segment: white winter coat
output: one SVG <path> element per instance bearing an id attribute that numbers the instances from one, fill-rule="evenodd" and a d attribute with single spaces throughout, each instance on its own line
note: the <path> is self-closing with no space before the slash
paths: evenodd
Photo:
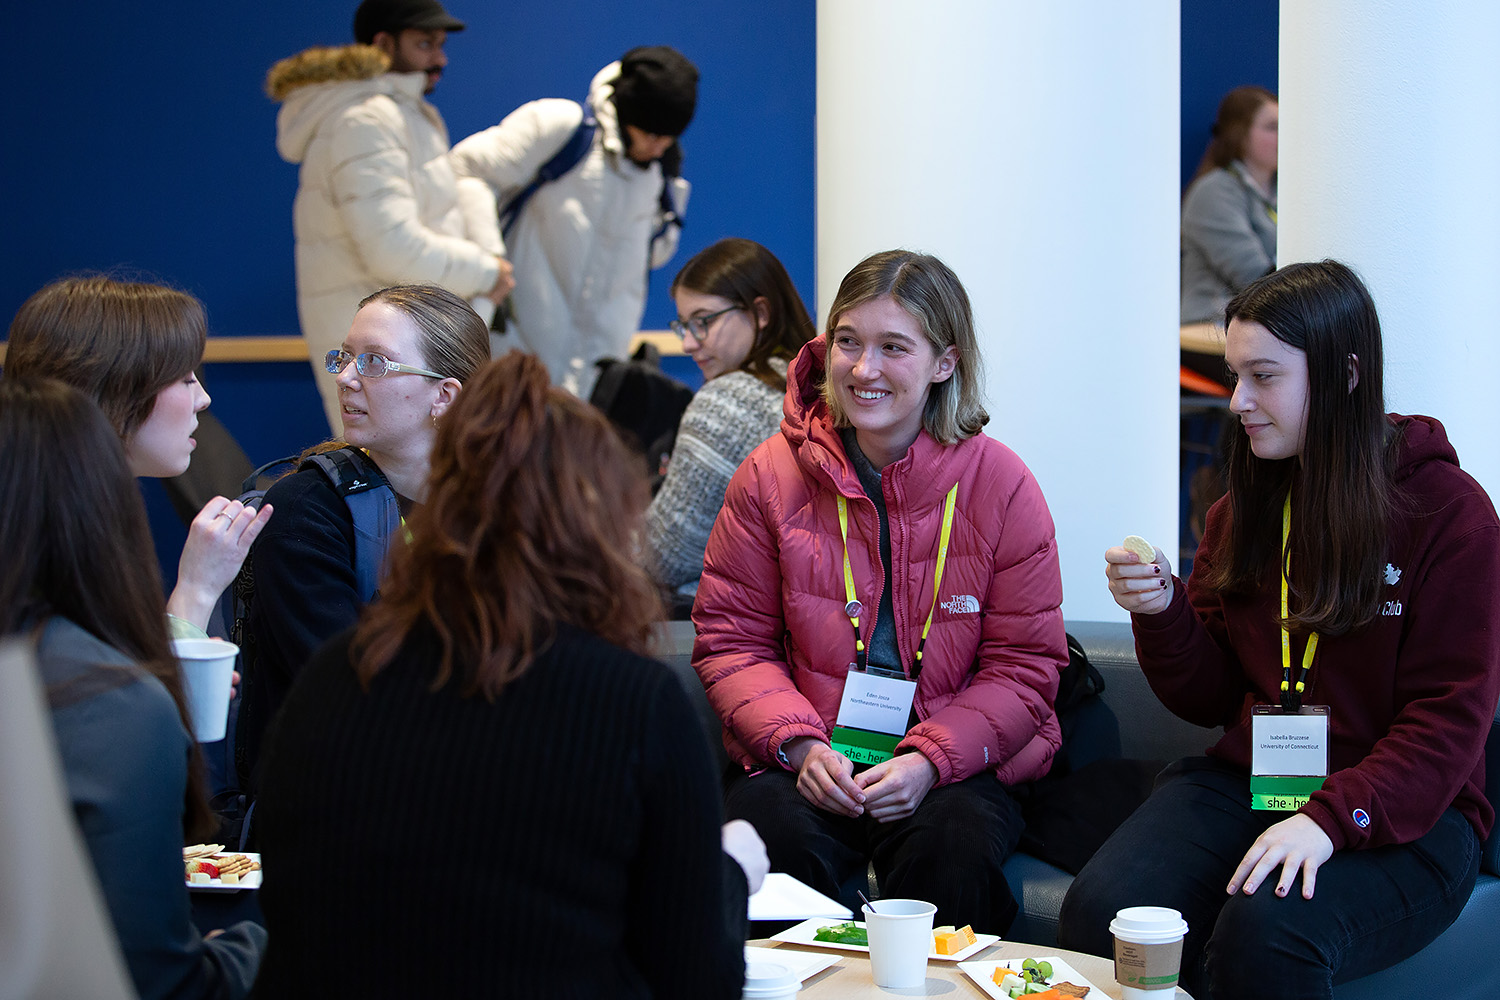
<path id="1" fill-rule="evenodd" d="M 679 228 L 673 223 L 653 241 L 664 222 L 659 203 L 663 177 L 658 162 L 642 168 L 627 158 L 611 95 L 621 67 L 615 62 L 595 75 L 588 97 L 599 126 L 593 146 L 580 163 L 562 177 L 540 187 L 521 212 L 506 241 L 516 283 L 512 296 L 516 345 L 541 356 L 556 383 L 587 399 L 595 379 L 597 358 L 623 358 L 644 314 L 648 268 L 662 267 L 676 251 Z M 450 155 L 457 174 L 485 182 L 501 207 L 533 180 L 539 169 L 566 144 L 582 121 L 582 106 L 570 100 L 542 99 L 521 106 L 499 124 L 460 141 Z M 690 185 L 676 177 L 670 187 L 676 215 L 684 212 Z"/>
<path id="2" fill-rule="evenodd" d="M 369 73 L 361 47 L 311 49 L 274 66 L 266 86 L 283 104 L 277 119 L 277 150 L 286 161 L 301 164 L 294 213 L 297 294 L 301 325 L 332 429 L 340 429 L 337 387 L 321 363 L 327 351 L 342 344 L 361 298 L 381 288 L 402 282 L 432 282 L 468 299 L 490 290 L 497 280 L 501 248 L 493 224 L 494 206 L 488 197 L 460 206 L 455 176 L 448 161 L 448 134 L 439 112 L 423 98 L 424 73 Z"/>

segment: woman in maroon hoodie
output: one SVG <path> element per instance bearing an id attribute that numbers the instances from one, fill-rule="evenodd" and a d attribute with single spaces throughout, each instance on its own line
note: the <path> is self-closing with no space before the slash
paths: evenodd
<path id="1" fill-rule="evenodd" d="M 1380 325 L 1369 293 L 1349 267 L 1325 261 L 1289 265 L 1250 286 L 1226 306 L 1228 366 L 1237 383 L 1230 407 L 1243 427 L 1231 445 L 1229 493 L 1209 513 L 1208 528 L 1188 584 L 1174 577 L 1159 548 L 1153 563 L 1117 547 L 1105 552 L 1110 591 L 1132 617 L 1140 661 L 1153 690 L 1177 715 L 1201 725 L 1226 727 L 1209 757 L 1181 760 L 1164 771 L 1150 800 L 1112 837 L 1074 882 L 1063 906 L 1060 944 L 1107 955 L 1110 919 L 1119 907 L 1155 903 L 1181 910 L 1189 927 L 1183 955 L 1182 982 L 1198 996 L 1330 997 L 1333 985 L 1389 966 L 1419 951 L 1456 918 L 1471 892 L 1494 813 L 1483 793 L 1483 750 L 1500 689 L 1500 524 L 1486 492 L 1462 470 L 1438 420 L 1384 413 Z"/>

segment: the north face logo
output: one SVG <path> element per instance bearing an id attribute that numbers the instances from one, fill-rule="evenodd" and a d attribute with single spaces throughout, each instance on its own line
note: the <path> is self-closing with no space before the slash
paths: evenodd
<path id="1" fill-rule="evenodd" d="M 940 602 L 941 608 L 949 614 L 976 614 L 981 610 L 977 598 L 971 595 L 953 595 L 949 600 Z"/>

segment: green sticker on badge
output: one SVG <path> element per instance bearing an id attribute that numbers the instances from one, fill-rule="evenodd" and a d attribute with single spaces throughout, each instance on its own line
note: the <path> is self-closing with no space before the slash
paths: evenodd
<path id="1" fill-rule="evenodd" d="M 856 764 L 869 765 L 881 763 L 893 757 L 896 747 L 904 736 L 881 733 L 839 726 L 833 729 L 831 744 L 833 749 L 842 754 Z"/>
<path id="2" fill-rule="evenodd" d="M 1325 780 L 1324 776 L 1282 776 L 1252 775 L 1250 780 L 1251 806 L 1253 810 L 1286 811 L 1295 811 L 1308 802 L 1312 793 L 1321 788 Z"/>

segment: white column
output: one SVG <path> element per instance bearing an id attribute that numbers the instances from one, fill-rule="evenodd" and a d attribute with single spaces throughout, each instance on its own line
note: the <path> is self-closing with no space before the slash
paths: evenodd
<path id="1" fill-rule="evenodd" d="M 1500 368 L 1500 335 L 1496 331 L 1496 293 L 1500 286 L 1500 119 L 1493 111 L 1500 94 L 1500 4 L 1485 0 L 1413 4 L 1391 0 L 1294 0 L 1281 6 L 1280 78 L 1279 263 L 1337 257 L 1361 272 L 1373 295 L 1383 323 L 1387 408 L 1432 415 L 1443 421 L 1463 465 L 1494 497 L 1500 495 L 1500 434 L 1496 434 L 1495 377 Z"/>
<path id="2" fill-rule="evenodd" d="M 820 321 L 847 270 L 871 252 L 900 246 L 934 253 L 955 269 L 973 299 L 988 381 L 989 434 L 1011 446 L 1034 471 L 1051 507 L 1060 543 L 1067 617 L 1123 620 L 1104 583 L 1102 552 L 1129 533 L 1142 534 L 1170 554 L 1177 551 L 1178 418 L 1179 12 L 1177 0 L 1070 4 L 991 0 L 819 0 L 817 26 L 817 284 Z"/>

